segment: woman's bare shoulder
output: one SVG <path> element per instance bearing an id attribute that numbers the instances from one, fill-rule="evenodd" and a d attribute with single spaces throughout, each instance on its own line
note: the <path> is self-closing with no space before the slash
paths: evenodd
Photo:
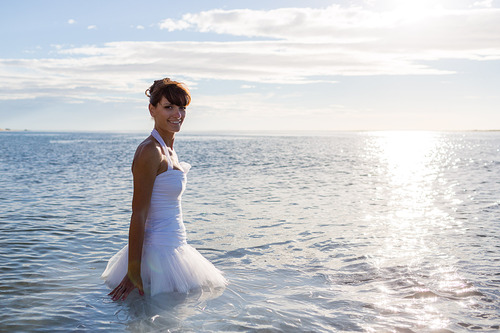
<path id="1" fill-rule="evenodd" d="M 150 136 L 140 143 L 137 148 L 135 153 L 134 158 L 133 164 L 149 164 L 158 165 L 162 160 L 162 156 L 161 149 L 158 143 Z"/>

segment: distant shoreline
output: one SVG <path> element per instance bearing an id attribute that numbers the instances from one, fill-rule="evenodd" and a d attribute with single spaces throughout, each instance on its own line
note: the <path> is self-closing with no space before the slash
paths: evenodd
<path id="1" fill-rule="evenodd" d="M 476 129 L 450 130 L 435 130 L 415 129 L 411 130 L 405 129 L 360 129 L 356 130 L 188 130 L 177 133 L 181 136 L 186 135 L 296 135 L 300 136 L 305 135 L 311 135 L 341 133 L 378 132 L 446 132 L 450 133 L 457 132 L 500 132 L 500 129 L 486 129 L 480 130 Z M 0 128 L 0 133 L 16 133 L 20 132 L 43 133 L 102 133 L 117 134 L 121 133 L 128 134 L 139 134 L 148 133 L 148 130 L 74 130 L 38 130 L 22 129 Z"/>
<path id="2" fill-rule="evenodd" d="M 20 130 L 7 128 L 3 129 L 5 128 L 0 128 L 0 132 L 27 132 L 29 131 L 28 129 Z"/>

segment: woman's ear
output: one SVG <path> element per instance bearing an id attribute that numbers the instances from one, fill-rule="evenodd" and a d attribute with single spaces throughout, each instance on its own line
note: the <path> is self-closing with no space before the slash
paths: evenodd
<path id="1" fill-rule="evenodd" d="M 151 117 L 154 117 L 155 115 L 155 108 L 150 102 L 149 106 L 149 110 Z"/>

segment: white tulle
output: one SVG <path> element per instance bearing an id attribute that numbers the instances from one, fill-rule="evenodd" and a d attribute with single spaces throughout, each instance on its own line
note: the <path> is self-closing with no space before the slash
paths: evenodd
<path id="1" fill-rule="evenodd" d="M 182 170 L 173 169 L 172 158 L 178 159 L 174 151 L 169 150 L 157 132 L 153 131 L 152 134 L 161 145 L 168 161 L 168 169 L 156 177 L 153 189 L 148 217 L 146 221 L 141 266 L 141 276 L 145 292 L 155 295 L 166 292 L 188 292 L 189 290 L 206 286 L 214 288 L 223 287 L 228 283 L 217 268 L 186 242 L 186 233 L 182 217 L 181 200 L 182 193 L 184 192 L 187 179 L 186 175 L 191 166 L 187 163 L 180 163 Z M 128 245 L 123 248 L 110 259 L 102 276 L 107 286 L 113 289 L 121 282 L 127 272 L 128 266 Z"/>
<path id="2" fill-rule="evenodd" d="M 141 276 L 145 292 L 155 295 L 160 293 L 169 292 L 187 292 L 192 289 L 199 288 L 205 286 L 213 288 L 224 287 L 227 282 L 218 269 L 216 268 L 194 248 L 187 244 L 176 247 L 168 247 L 167 250 L 164 246 L 156 245 L 145 245 L 143 248 L 143 254 L 141 266 Z M 128 258 L 128 246 L 125 246 L 114 256 L 109 261 L 107 267 L 102 276 L 109 288 L 113 289 L 120 283 L 127 272 Z"/>

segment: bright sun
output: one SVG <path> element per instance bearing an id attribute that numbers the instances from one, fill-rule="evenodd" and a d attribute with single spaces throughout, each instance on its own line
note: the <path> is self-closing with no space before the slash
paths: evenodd
<path id="1" fill-rule="evenodd" d="M 401 16 L 408 18 L 412 18 L 417 20 L 425 17 L 429 15 L 434 11 L 443 7 L 439 1 L 423 0 L 391 0 L 391 7 L 393 11 Z"/>

